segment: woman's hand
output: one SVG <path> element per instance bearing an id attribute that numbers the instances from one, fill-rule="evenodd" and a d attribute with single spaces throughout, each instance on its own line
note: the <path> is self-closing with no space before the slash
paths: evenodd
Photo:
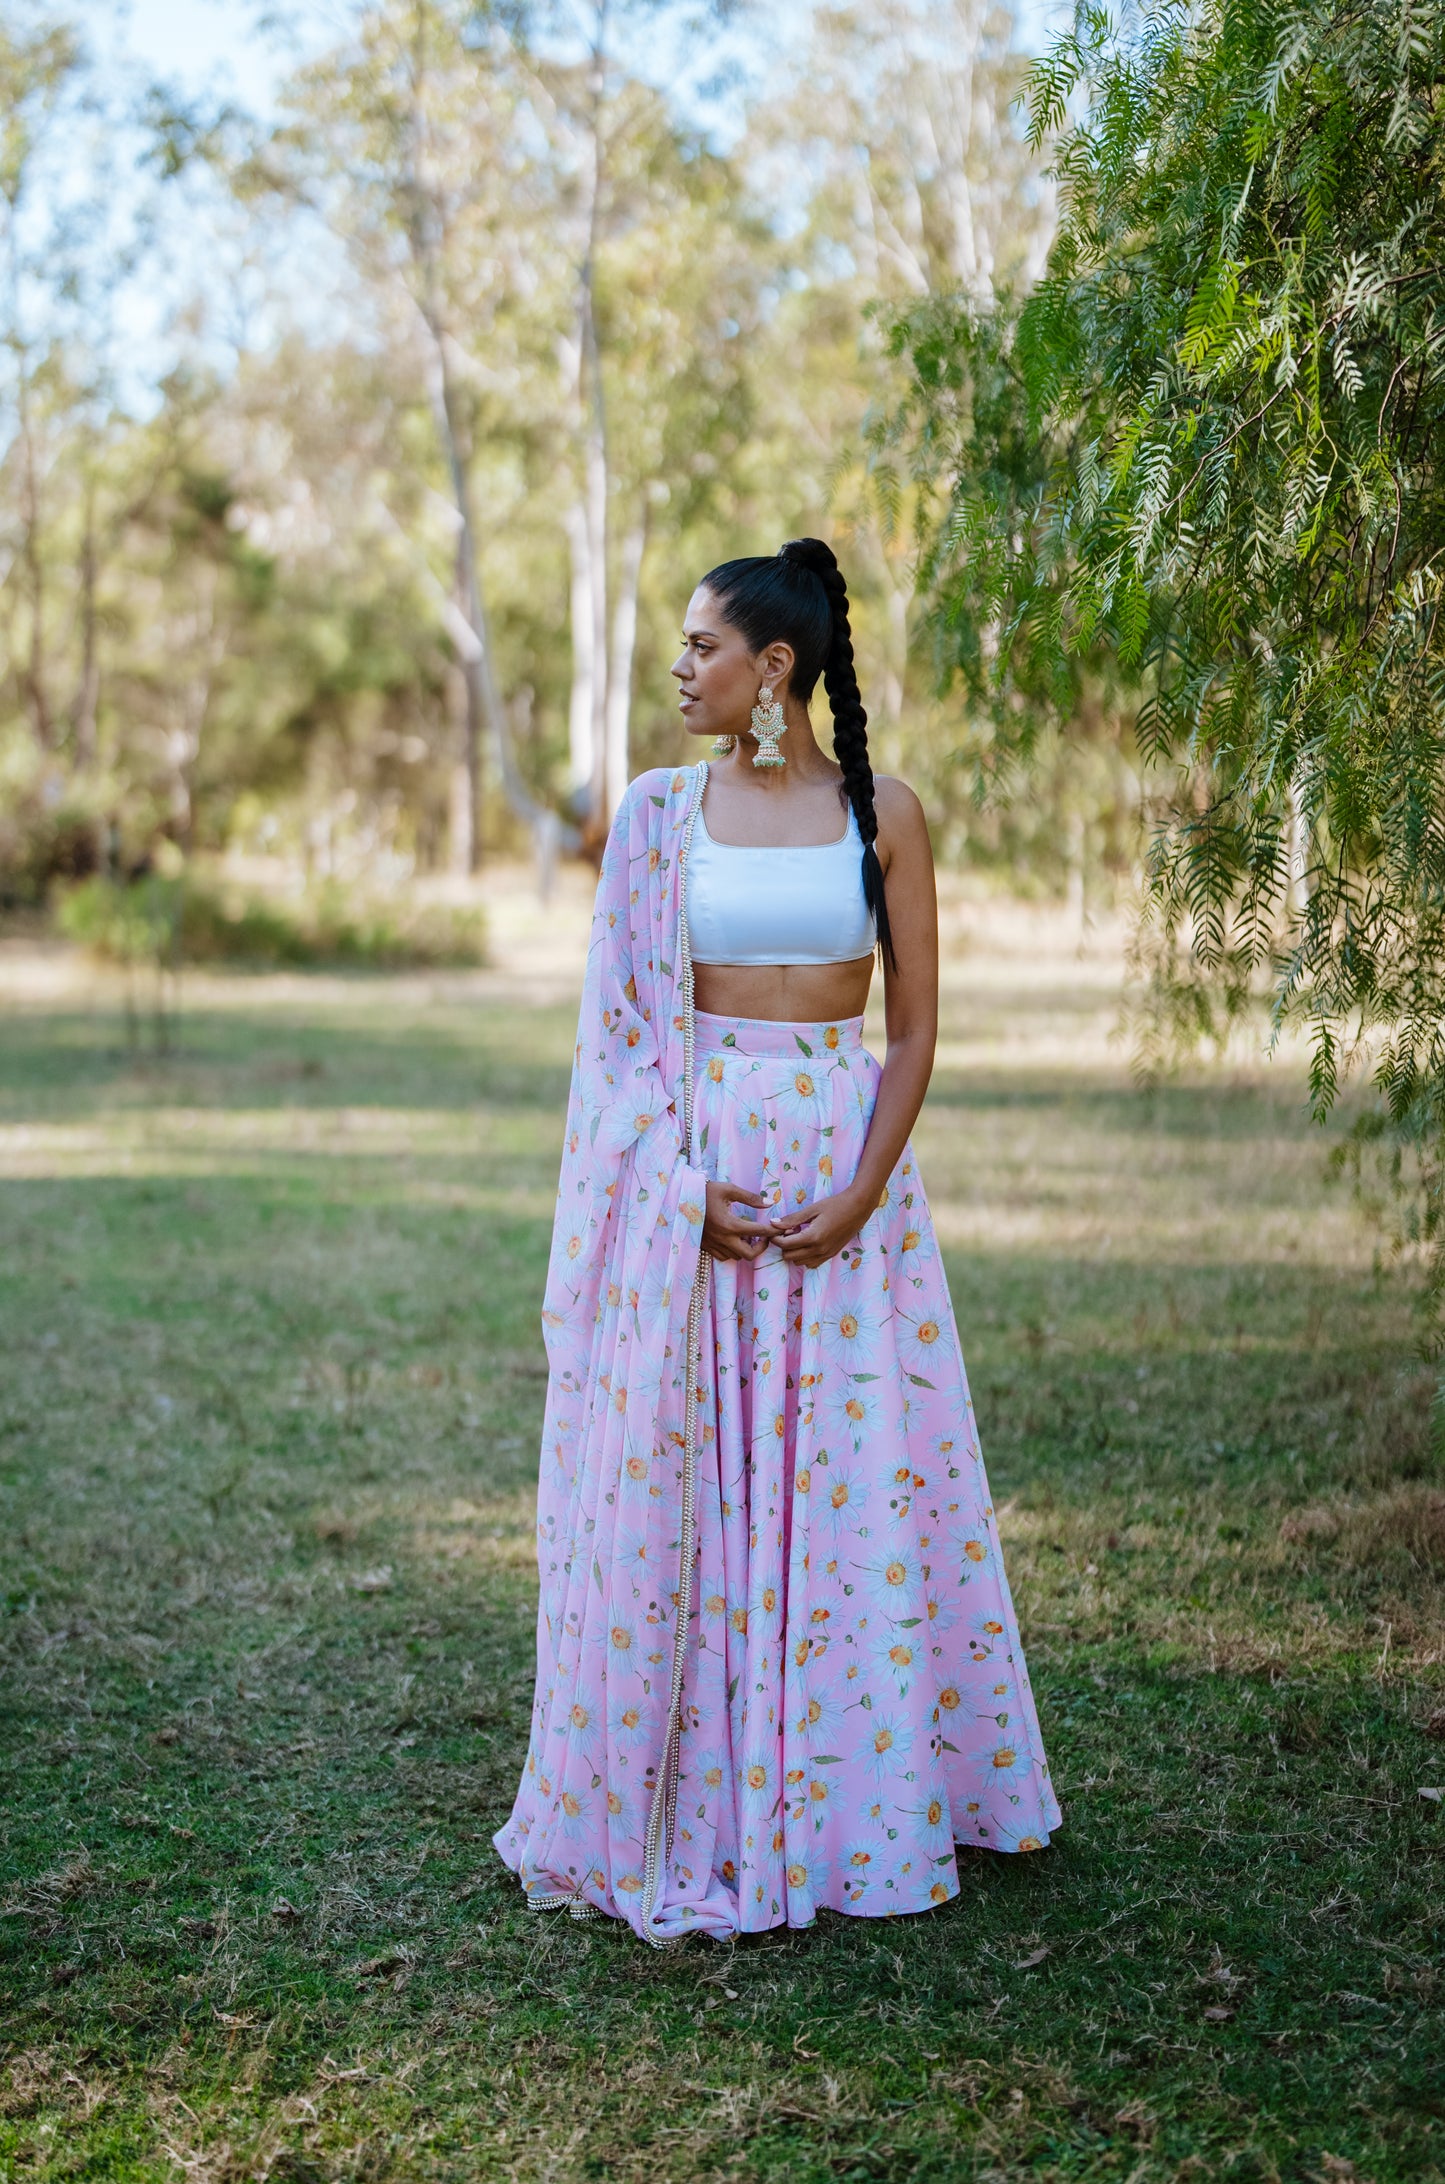
<path id="1" fill-rule="evenodd" d="M 733 1210 L 734 1204 L 765 1210 L 771 1202 L 767 1197 L 723 1181 L 712 1181 L 707 1184 L 702 1249 L 715 1259 L 754 1262 L 768 1243 L 776 1240 L 773 1225 L 753 1223 Z"/>
<path id="2" fill-rule="evenodd" d="M 845 1192 L 819 1200 L 772 1222 L 772 1235 L 787 1263 L 817 1268 L 840 1253 L 855 1238 L 872 1207 L 860 1205 L 853 1193 Z"/>

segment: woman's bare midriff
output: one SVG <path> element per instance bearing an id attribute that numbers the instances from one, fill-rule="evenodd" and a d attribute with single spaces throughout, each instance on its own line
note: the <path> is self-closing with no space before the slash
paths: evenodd
<path id="1" fill-rule="evenodd" d="M 874 958 L 871 954 L 843 963 L 769 966 L 708 964 L 693 964 L 695 1008 L 712 1015 L 770 1021 L 829 1023 L 863 1014 L 869 994 Z"/>

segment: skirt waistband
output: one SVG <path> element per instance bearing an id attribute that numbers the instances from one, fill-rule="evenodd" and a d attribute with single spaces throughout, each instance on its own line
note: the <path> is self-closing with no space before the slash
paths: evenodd
<path id="1" fill-rule="evenodd" d="M 832 1052 L 850 1052 L 863 1047 L 863 1015 L 827 1022 L 733 1018 L 695 1011 L 695 1052 L 700 1056 L 721 1052 L 793 1058 L 803 1051 L 820 1056 Z"/>

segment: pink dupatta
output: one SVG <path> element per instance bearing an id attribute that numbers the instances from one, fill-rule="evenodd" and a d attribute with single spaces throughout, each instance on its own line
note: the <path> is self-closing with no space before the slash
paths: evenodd
<path id="1" fill-rule="evenodd" d="M 707 767 L 651 771 L 631 783 L 615 818 L 601 866 L 579 1022 L 543 1318 L 549 1373 L 538 1511 L 538 1676 L 527 1765 L 511 1818 L 494 1840 L 523 1881 L 531 1906 L 620 1915 L 655 1946 L 710 1924 L 689 1909 L 670 1916 L 664 1898 L 676 1794 L 680 1722 L 695 1550 L 699 1324 L 710 1263 L 700 1249 L 707 1180 L 692 1158 L 693 998 L 683 897 L 684 865 Z"/>

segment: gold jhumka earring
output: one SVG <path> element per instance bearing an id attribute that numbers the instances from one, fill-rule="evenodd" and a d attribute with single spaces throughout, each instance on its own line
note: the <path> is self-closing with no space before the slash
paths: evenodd
<path id="1" fill-rule="evenodd" d="M 736 743 L 736 738 L 731 735 L 724 734 L 715 738 L 711 746 L 712 753 L 719 758 L 727 756 L 734 750 Z"/>
<path id="2" fill-rule="evenodd" d="M 752 761 L 755 767 L 775 768 L 785 766 L 786 760 L 778 748 L 778 739 L 786 727 L 783 709 L 769 685 L 764 684 L 760 690 L 758 702 L 751 712 L 751 725 L 759 745 Z"/>

